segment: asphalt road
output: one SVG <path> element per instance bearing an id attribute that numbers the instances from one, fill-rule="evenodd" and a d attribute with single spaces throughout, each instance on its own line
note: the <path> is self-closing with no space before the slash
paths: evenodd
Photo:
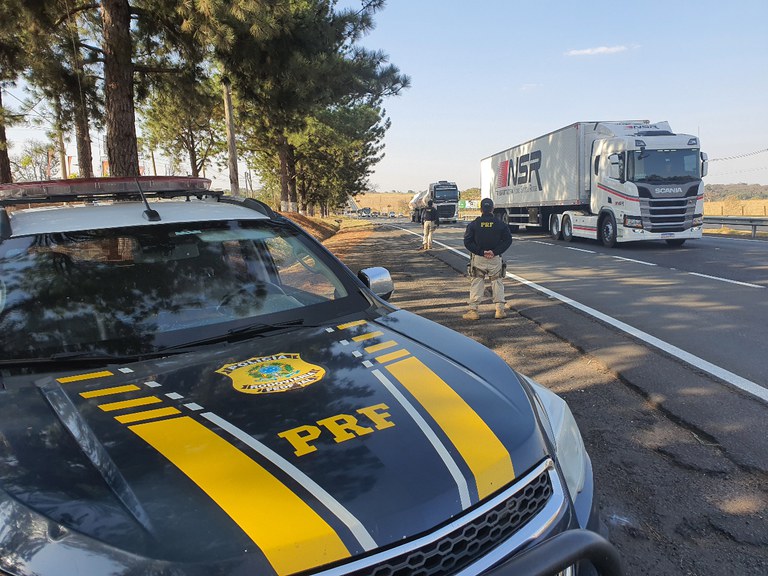
<path id="1" fill-rule="evenodd" d="M 505 254 L 510 272 L 661 340 L 667 349 L 674 347 L 711 363 L 722 371 L 733 374 L 732 381 L 744 379 L 752 384 L 766 388 L 763 398 L 768 400 L 768 363 L 759 351 L 768 347 L 768 242 L 709 237 L 689 242 L 681 248 L 671 249 L 663 242 L 630 243 L 617 249 L 607 249 L 595 241 L 557 242 L 540 234 L 521 233 L 515 236 L 517 243 Z M 441 227 L 441 239 L 447 246 L 462 249 L 463 225 Z"/>
<path id="2" fill-rule="evenodd" d="M 390 302 L 445 325 L 489 346 L 512 366 L 563 396 L 572 408 L 593 461 L 601 511 L 609 539 L 620 549 L 627 574 L 690 575 L 732 574 L 761 575 L 768 573 L 768 450 L 765 444 L 767 403 L 600 320 L 513 279 L 505 281 L 511 314 L 506 320 L 494 320 L 490 300 L 481 310 L 481 321 L 467 323 L 460 318 L 466 307 L 468 280 L 462 275 L 467 258 L 443 246 L 429 252 L 418 251 L 419 236 L 381 224 L 370 236 L 349 245 L 343 231 L 327 243 L 355 271 L 367 266 L 385 266 L 391 271 L 397 289 Z M 548 239 L 518 236 L 507 257 L 521 265 L 528 258 L 535 263 L 535 253 L 522 257 L 527 244 Z M 464 228 L 460 225 L 439 227 L 436 240 L 450 246 Z M 559 247 L 533 245 L 532 250 L 563 251 L 570 258 L 583 258 L 582 254 Z M 654 255 L 646 248 L 637 259 L 668 258 L 667 254 Z M 680 265 L 668 265 L 669 275 L 679 275 Z M 598 244 L 573 246 L 600 252 Z M 683 259 L 685 247 L 674 256 Z M 591 258 L 610 258 L 598 253 Z"/>

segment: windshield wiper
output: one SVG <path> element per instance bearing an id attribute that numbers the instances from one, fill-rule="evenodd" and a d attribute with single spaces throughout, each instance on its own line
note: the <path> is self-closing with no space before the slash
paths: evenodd
<path id="1" fill-rule="evenodd" d="M 304 327 L 318 327 L 318 325 L 306 324 L 303 319 L 297 319 L 276 323 L 268 323 L 258 322 L 231 329 L 225 333 L 180 344 L 164 347 L 158 350 L 154 355 L 163 355 L 167 353 L 182 353 L 200 346 L 225 342 L 234 342 L 254 337 L 260 337 L 275 331 Z"/>
<path id="2" fill-rule="evenodd" d="M 97 352 L 62 352 L 46 357 L 18 358 L 4 359 L 0 360 L 0 366 L 28 366 L 49 365 L 78 363 L 93 364 L 93 363 L 106 364 L 123 363 L 127 361 L 138 361 L 147 356 L 145 355 L 134 354 L 130 355 L 114 355 Z"/>

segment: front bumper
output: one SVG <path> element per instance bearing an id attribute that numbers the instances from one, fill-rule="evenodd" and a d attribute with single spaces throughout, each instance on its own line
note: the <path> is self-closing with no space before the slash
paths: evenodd
<path id="1" fill-rule="evenodd" d="M 601 576 L 621 576 L 622 570 L 618 552 L 610 543 L 597 533 L 581 529 L 577 529 L 560 533 L 528 549 L 486 573 L 486 576 L 513 576 L 517 575 L 536 576 L 551 576 L 563 573 L 577 562 L 589 561 Z"/>
<path id="2" fill-rule="evenodd" d="M 583 529 L 596 524 L 596 508 L 593 504 L 591 481 L 583 488 L 577 506 L 572 506 L 553 461 L 548 459 L 541 463 L 509 487 L 467 514 L 422 537 L 393 548 L 319 572 L 320 576 L 362 576 L 374 573 L 378 576 L 391 576 L 399 574 L 417 574 L 425 576 L 439 576 L 448 574 L 463 576 L 528 574 L 528 570 L 517 571 L 518 562 L 527 567 L 531 558 L 540 558 L 539 551 L 529 556 L 528 551 L 538 550 L 540 545 L 546 544 L 545 550 L 551 557 L 543 567 L 548 568 L 554 560 L 565 562 L 564 569 L 580 560 L 590 560 L 601 548 L 592 541 L 605 542 L 604 547 L 613 548 L 597 534 Z M 553 572 L 543 571 L 534 574 L 557 574 L 559 569 Z M 559 542 L 567 542 L 561 551 Z M 507 572 L 507 565 L 515 569 L 511 572 Z M 572 533 L 583 536 L 561 536 Z"/>

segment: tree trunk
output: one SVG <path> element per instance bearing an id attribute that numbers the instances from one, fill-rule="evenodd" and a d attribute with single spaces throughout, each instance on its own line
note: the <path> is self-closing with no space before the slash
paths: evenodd
<path id="1" fill-rule="evenodd" d="M 288 163 L 288 143 L 286 138 L 283 134 L 278 137 L 278 151 L 280 166 L 280 182 L 281 186 L 280 207 L 280 211 L 285 212 L 291 211 L 289 199 L 289 186 Z"/>
<path id="2" fill-rule="evenodd" d="M 298 212 L 298 204 L 296 184 L 296 167 L 295 156 L 293 146 L 287 143 L 287 164 L 288 186 L 289 201 L 290 211 L 294 212 Z"/>
<path id="3" fill-rule="evenodd" d="M 78 175 L 82 178 L 94 178 L 90 131 L 87 111 L 83 102 L 79 98 L 75 103 L 74 111 L 75 129 L 79 171 Z"/>
<path id="4" fill-rule="evenodd" d="M 230 185 L 230 191 L 233 196 L 239 194 L 239 183 L 238 160 L 235 131 L 230 82 L 228 78 L 223 78 L 224 104 L 225 120 L 228 151 L 228 162 Z"/>
<path id="5" fill-rule="evenodd" d="M 127 0 L 102 0 L 101 7 L 103 36 L 106 113 L 105 117 L 109 171 L 111 176 L 122 177 L 139 176 L 138 151 L 135 124 L 132 49 L 130 30 L 130 8 Z"/>
<path id="6" fill-rule="evenodd" d="M 295 178 L 296 184 L 297 195 L 297 199 L 299 207 L 299 214 L 306 214 L 307 200 L 307 193 L 305 180 L 302 175 L 304 171 L 297 169 L 296 171 L 297 173 Z"/>
<path id="7" fill-rule="evenodd" d="M 194 143 L 192 143 L 188 149 L 189 158 L 191 169 L 191 176 L 197 178 L 199 175 L 197 155 Z M 236 194 L 234 191 L 231 193 Z"/>
<path id="8" fill-rule="evenodd" d="M 0 183 L 12 183 L 12 175 L 10 161 L 8 151 L 7 138 L 5 125 L 0 119 Z M 0 90 L 0 111 L 2 108 L 2 90 Z"/>
<path id="9" fill-rule="evenodd" d="M 65 143 L 64 144 L 63 132 L 59 126 L 57 129 L 57 137 L 58 139 L 59 151 L 60 171 L 62 179 L 67 179 L 68 177 L 67 157 Z"/>

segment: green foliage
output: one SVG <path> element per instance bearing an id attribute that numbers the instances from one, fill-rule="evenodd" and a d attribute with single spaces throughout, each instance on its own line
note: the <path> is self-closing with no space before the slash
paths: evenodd
<path id="1" fill-rule="evenodd" d="M 26 143 L 20 155 L 11 158 L 11 165 L 14 181 L 35 181 L 48 179 L 51 173 L 57 171 L 59 167 L 58 155 L 54 154 L 52 145 L 36 141 L 31 141 Z"/>
<path id="2" fill-rule="evenodd" d="M 198 80 L 186 74 L 159 80 L 141 108 L 146 145 L 151 148 L 158 147 L 171 157 L 187 156 L 190 175 L 197 176 L 211 161 L 211 157 L 220 154 L 226 149 L 223 102 L 214 80 L 204 77 Z"/>
<path id="3" fill-rule="evenodd" d="M 373 166 L 383 155 L 383 137 L 390 124 L 382 106 L 383 98 L 397 94 L 409 86 L 409 78 L 388 62 L 387 55 L 360 47 L 357 42 L 373 27 L 373 17 L 384 5 L 384 0 L 367 0 L 361 8 L 337 9 L 337 0 L 105 0 L 99 3 L 47 2 L 43 0 L 4 0 L 0 5 L 0 81 L 25 77 L 37 96 L 51 102 L 57 132 L 77 127 L 79 156 L 90 141 L 87 127 L 104 119 L 107 130 L 107 149 L 113 175 L 125 175 L 137 168 L 134 105 L 143 113 L 144 146 L 160 149 L 173 158 L 188 157 L 188 172 L 196 174 L 213 161 L 221 163 L 224 141 L 219 74 L 232 82 L 240 150 L 250 165 L 259 169 L 265 197 L 296 200 L 298 191 L 302 202 L 332 206 L 365 189 Z"/>

